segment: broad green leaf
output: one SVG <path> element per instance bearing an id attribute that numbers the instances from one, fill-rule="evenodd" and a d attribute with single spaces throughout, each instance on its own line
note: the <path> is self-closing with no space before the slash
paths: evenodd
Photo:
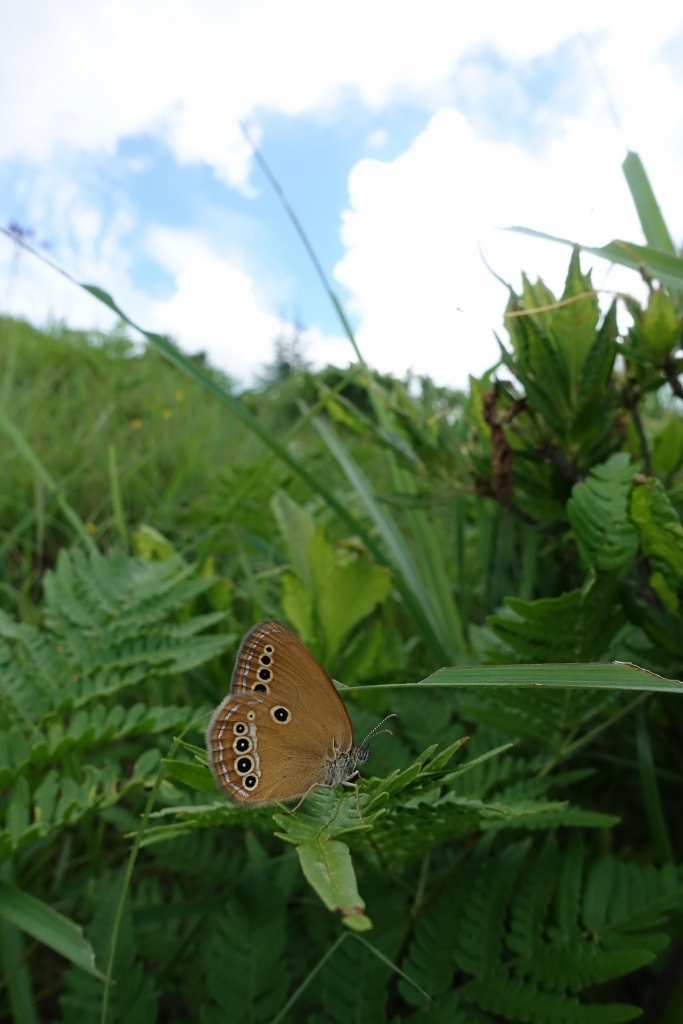
<path id="1" fill-rule="evenodd" d="M 319 616 L 326 640 L 327 656 L 331 658 L 337 653 L 345 636 L 360 622 L 370 614 L 376 606 L 385 600 L 392 588 L 392 576 L 389 570 L 372 563 L 367 559 L 359 558 L 354 561 L 338 567 L 319 583 Z"/>
<path id="2" fill-rule="evenodd" d="M 574 486 L 567 508 L 568 518 L 574 530 L 583 563 L 600 570 L 613 571 L 629 564 L 635 556 L 638 545 L 638 532 L 628 515 L 628 500 L 634 476 L 628 453 L 616 453 L 602 465 L 593 468 L 587 480 Z"/>
<path id="3" fill-rule="evenodd" d="M 554 429 L 561 431 L 570 417 L 570 381 L 563 353 L 559 352 L 557 339 L 552 334 L 550 315 L 548 311 L 535 312 L 535 308 L 556 302 L 555 298 L 539 280 L 534 289 L 524 277 L 524 299 L 522 307 L 525 315 L 515 316 L 509 315 L 519 311 L 519 301 L 512 297 L 507 308 L 506 324 L 513 340 L 518 366 L 513 369 L 537 409 Z"/>
<path id="4" fill-rule="evenodd" d="M 373 927 L 368 917 L 364 914 L 365 904 L 359 893 L 349 850 L 345 844 L 335 840 L 324 840 L 316 843 L 305 843 L 297 846 L 297 852 L 304 875 L 309 883 L 318 894 L 329 911 L 341 911 L 343 923 L 353 931 L 365 931 Z"/>
<path id="5" fill-rule="evenodd" d="M 280 491 L 272 497 L 271 506 L 281 532 L 284 538 L 290 563 L 295 573 L 310 592 L 313 588 L 313 578 L 308 553 L 309 545 L 316 531 L 315 518 L 285 493 Z"/>
<path id="6" fill-rule="evenodd" d="M 355 875 L 348 847 L 334 837 L 344 833 L 363 833 L 371 830 L 372 824 L 383 811 L 383 807 L 368 814 L 368 806 L 386 803 L 386 796 L 379 799 L 365 795 L 345 794 L 341 796 L 331 789 L 322 788 L 313 791 L 307 798 L 301 811 L 287 815 L 275 814 L 272 818 L 282 830 L 275 834 L 280 838 L 295 845 L 305 877 L 321 898 L 329 910 L 340 910 L 345 924 L 354 931 L 365 931 L 373 926 L 363 912 L 365 905 L 358 892 Z M 359 820 L 358 803 L 363 817 Z"/>
<path id="7" fill-rule="evenodd" d="M 683 527 L 674 508 L 669 499 L 663 486 L 658 480 L 651 478 L 646 483 L 634 488 L 631 498 L 631 517 L 639 530 L 641 547 L 646 555 L 661 559 L 668 564 L 678 577 L 683 577 Z"/>
<path id="8" fill-rule="evenodd" d="M 146 524 L 142 524 L 133 534 L 132 537 L 135 551 L 138 556 L 148 561 L 156 561 L 163 560 L 173 557 L 176 553 L 171 542 L 152 526 Z"/>
<path id="9" fill-rule="evenodd" d="M 650 354 L 654 357 L 664 357 L 670 353 L 680 338 L 681 330 L 675 306 L 671 298 L 661 288 L 650 292 L 649 302 L 642 321 L 642 336 Z"/>
<path id="10" fill-rule="evenodd" d="M 0 916 L 71 961 L 77 966 L 99 978 L 103 978 L 102 973 L 96 968 L 93 948 L 84 937 L 81 928 L 68 918 L 57 912 L 37 898 L 7 883 L 0 881 Z"/>
<path id="11" fill-rule="evenodd" d="M 313 644 L 315 640 L 315 633 L 313 625 L 313 609 L 314 605 L 313 594 L 306 587 L 299 577 L 291 573 L 286 573 L 282 576 L 281 585 L 281 606 L 285 617 L 302 640 L 309 645 Z"/>
<path id="12" fill-rule="evenodd" d="M 307 554 L 313 577 L 314 583 L 319 584 L 336 568 L 337 558 L 333 547 L 327 540 L 323 529 L 320 525 L 308 544 Z"/>
<path id="13" fill-rule="evenodd" d="M 572 402 L 576 402 L 583 367 L 588 354 L 595 342 L 599 311 L 598 300 L 592 289 L 590 273 L 584 275 L 581 271 L 578 249 L 574 249 L 572 256 L 563 294 L 562 301 L 567 302 L 551 312 L 551 329 L 558 352 L 566 366 Z"/>
<path id="14" fill-rule="evenodd" d="M 617 300 L 615 299 L 608 310 L 583 363 L 578 398 L 579 405 L 590 399 L 597 393 L 603 397 L 609 384 L 617 352 L 618 325 L 617 320 Z"/>
<path id="15" fill-rule="evenodd" d="M 659 425 L 655 434 L 652 452 L 652 466 L 654 475 L 668 477 L 676 471 L 683 463 L 683 418 L 676 412 L 671 412 L 667 418 Z"/>

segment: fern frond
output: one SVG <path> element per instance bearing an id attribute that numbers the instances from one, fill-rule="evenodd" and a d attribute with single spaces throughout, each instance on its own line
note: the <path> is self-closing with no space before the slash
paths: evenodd
<path id="1" fill-rule="evenodd" d="M 494 695 L 485 693 L 467 695 L 461 703 L 461 713 L 489 730 L 513 736 L 532 738 L 553 749 L 559 748 L 565 738 L 615 704 L 617 699 L 614 693 L 595 690 L 570 690 L 531 688 L 501 688 Z"/>
<path id="2" fill-rule="evenodd" d="M 510 597 L 505 601 L 513 615 L 493 615 L 486 622 L 522 661 L 551 663 L 593 661 L 600 660 L 615 635 L 625 622 L 616 579 L 606 575 L 586 593 L 580 589 L 570 591 L 557 598 L 543 598 L 532 602 Z"/>
<path id="3" fill-rule="evenodd" d="M 328 1018 L 338 1024 L 354 1024 L 361 1021 L 385 1022 L 386 1018 L 387 985 L 392 970 L 357 941 L 347 941 L 338 948 L 323 969 L 322 995 Z"/>
<path id="4" fill-rule="evenodd" d="M 68 663 L 50 644 L 38 628 L 27 624 L 16 623 L 0 610 L 0 635 L 6 639 L 0 641 L 0 688 L 4 701 L 3 713 L 9 717 L 10 721 L 30 728 L 53 704 L 53 696 L 70 676 Z"/>
<path id="5" fill-rule="evenodd" d="M 653 961 L 669 940 L 666 934 L 651 930 L 660 924 L 666 912 L 683 905 L 683 873 L 670 865 L 661 869 L 621 863 L 609 857 L 599 859 L 584 880 L 585 850 L 580 836 L 574 832 L 563 852 L 554 838 L 549 836 L 513 891 L 507 883 L 505 900 L 496 901 L 494 890 L 504 888 L 498 877 L 498 866 L 508 860 L 510 847 L 497 857 L 486 852 L 466 869 L 474 880 L 456 912 L 461 923 L 457 941 L 458 961 L 462 969 L 477 979 L 458 991 L 467 999 L 472 998 L 484 1010 L 505 1015 L 505 1019 L 527 1021 L 574 1021 L 629 1020 L 636 1009 L 612 1005 L 588 1006 L 572 997 L 586 989 L 626 975 Z"/>
<path id="6" fill-rule="evenodd" d="M 620 452 L 611 456 L 605 463 L 594 467 L 585 482 L 575 484 L 567 508 L 567 515 L 575 533 L 583 564 L 599 570 L 615 571 L 630 563 L 634 558 L 638 545 L 638 531 L 629 518 L 629 497 L 633 484 L 634 471 L 628 452 Z"/>
<path id="7" fill-rule="evenodd" d="M 518 887 L 516 898 L 511 906 L 510 928 L 507 940 L 509 948 L 520 955 L 532 955 L 543 932 L 545 919 L 549 909 L 556 881 L 556 873 L 560 863 L 560 856 L 557 840 L 550 834 L 543 843 L 536 862 L 523 876 Z"/>
<path id="8" fill-rule="evenodd" d="M 130 903 L 128 897 L 124 905 L 113 971 L 114 984 L 111 988 L 108 1020 L 113 1024 L 155 1024 L 158 1002 L 154 997 L 155 978 L 149 970 L 143 971 L 142 965 L 136 962 L 136 950 Z M 61 1024 L 99 1024 L 102 998 L 102 982 L 78 969 L 68 969 L 64 976 L 66 992 L 60 999 L 62 1014 Z M 102 877 L 96 887 L 93 900 L 94 912 L 90 926 L 86 930 L 95 950 L 97 963 L 107 963 L 110 937 L 122 880 L 122 873 L 116 878 Z"/>
<path id="9" fill-rule="evenodd" d="M 460 908 L 461 919 L 455 950 L 456 961 L 462 970 L 478 978 L 486 977 L 500 961 L 504 937 L 504 926 L 507 904 L 516 881 L 520 866 L 529 849 L 529 841 L 508 846 L 496 860 L 489 858 L 480 865 L 473 880 L 473 885 Z"/>
<path id="10" fill-rule="evenodd" d="M 436 997 L 445 993 L 449 988 L 455 969 L 455 947 L 460 921 L 459 911 L 472 876 L 472 870 L 465 869 L 450 879 L 448 886 L 434 897 L 427 909 L 418 918 L 410 945 L 408 955 L 402 965 L 408 975 L 412 978 L 431 996 Z M 425 1006 L 426 1002 L 413 986 L 399 979 L 399 989 L 405 1001 L 414 1006 Z"/>
<path id="11" fill-rule="evenodd" d="M 541 990 L 537 986 L 509 978 L 506 974 L 501 973 L 482 980 L 471 981 L 458 991 L 461 995 L 483 1009 L 502 1016 L 506 1021 L 533 1024 L 547 1024 L 551 1021 L 555 1024 L 619 1024 L 635 1019 L 641 1012 L 638 1008 L 621 1004 L 601 1004 L 587 1005 L 574 998 Z"/>
<path id="12" fill-rule="evenodd" d="M 284 902 L 272 898 L 270 886 L 256 887 L 235 893 L 226 906 L 224 914 L 213 914 L 211 932 L 202 958 L 206 974 L 205 990 L 207 994 L 202 1003 L 199 1018 L 203 1024 L 242 1024 L 246 1021 L 259 1024 L 270 1021 L 285 1002 L 289 983 L 289 972 L 284 959 L 286 936 L 286 923 Z"/>

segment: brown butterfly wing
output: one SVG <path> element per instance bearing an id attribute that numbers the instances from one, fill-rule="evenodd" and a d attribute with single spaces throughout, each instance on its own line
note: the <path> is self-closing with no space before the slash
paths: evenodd
<path id="1" fill-rule="evenodd" d="M 286 627 L 271 620 L 263 620 L 249 631 L 239 649 L 229 694 L 214 713 L 207 732 L 207 745 L 210 765 L 217 782 L 235 801 L 256 804 L 296 798 L 323 781 L 326 762 L 349 750 L 353 743 L 352 726 L 346 709 L 329 676 L 304 644 Z"/>

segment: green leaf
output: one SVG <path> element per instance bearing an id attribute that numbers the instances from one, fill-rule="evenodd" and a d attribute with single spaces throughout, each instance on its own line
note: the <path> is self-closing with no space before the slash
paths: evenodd
<path id="1" fill-rule="evenodd" d="M 668 679 L 651 671 L 629 663 L 616 662 L 611 664 L 601 663 L 548 665 L 544 664 L 507 664 L 445 667 L 416 683 L 366 684 L 356 687 L 347 687 L 345 692 L 407 690 L 430 686 L 447 688 L 494 687 L 510 688 L 517 687 L 547 687 L 601 689 L 652 692 L 671 692 L 683 694 L 683 682 L 676 679 Z"/>
<path id="2" fill-rule="evenodd" d="M 282 576 L 281 585 L 281 605 L 284 616 L 302 640 L 309 645 L 314 644 L 315 634 L 313 624 L 313 616 L 314 602 L 312 593 L 306 587 L 299 577 L 291 573 L 286 573 Z"/>
<path id="3" fill-rule="evenodd" d="M 196 763 L 167 759 L 163 759 L 162 763 L 166 777 L 170 778 L 194 789 L 204 792 L 215 792 L 216 784 L 208 767 Z"/>
<path id="4" fill-rule="evenodd" d="M 676 250 L 666 225 L 648 177 L 640 157 L 636 152 L 629 151 L 621 166 L 632 196 L 645 237 L 649 245 L 671 255 L 676 255 Z"/>
<path id="5" fill-rule="evenodd" d="M 307 797 L 302 809 L 287 815 L 275 814 L 272 818 L 283 831 L 275 833 L 280 838 L 296 846 L 304 875 L 329 909 L 341 911 L 344 923 L 354 931 L 363 931 L 373 926 L 363 912 L 364 904 L 358 892 L 352 863 L 348 847 L 333 837 L 346 833 L 363 833 L 371 830 L 372 824 L 382 812 L 382 807 L 368 814 L 368 809 L 386 801 L 384 794 L 380 799 L 362 794 L 339 794 L 331 789 L 320 786 Z M 359 804 L 363 817 L 359 819 L 358 810 Z"/>
<path id="6" fill-rule="evenodd" d="M 138 556 L 148 561 L 158 561 L 173 557 L 176 553 L 171 542 L 153 527 L 147 524 L 142 524 L 132 535 L 135 551 Z"/>
<path id="7" fill-rule="evenodd" d="M 28 780 L 22 775 L 14 786 L 7 809 L 6 820 L 6 827 L 15 842 L 28 830 L 30 822 L 30 790 Z"/>
<path id="8" fill-rule="evenodd" d="M 352 562 L 339 566 L 320 582 L 319 617 L 327 643 L 327 656 L 332 659 L 338 651 L 344 638 L 354 627 L 371 613 L 375 607 L 386 599 L 392 587 L 392 575 L 388 569 L 371 563 L 368 559 L 359 558 Z"/>
<path id="9" fill-rule="evenodd" d="M 673 411 L 657 428 L 654 438 L 654 444 L 652 452 L 652 461 L 653 475 L 661 477 L 669 477 L 680 468 L 683 463 L 683 418 Z"/>
<path id="10" fill-rule="evenodd" d="M 279 492 L 271 499 L 271 506 L 281 532 L 285 540 L 290 563 L 298 578 L 310 593 L 313 589 L 313 577 L 308 553 L 309 545 L 316 531 L 315 518 L 292 499 L 285 492 Z"/>
<path id="11" fill-rule="evenodd" d="M 343 923 L 353 931 L 366 931 L 372 927 L 370 920 L 364 913 L 365 904 L 359 893 L 349 850 L 345 844 L 335 840 L 324 840 L 316 843 L 305 843 L 297 846 L 297 852 L 305 878 L 318 894 L 329 911 L 341 911 Z"/>
<path id="12" fill-rule="evenodd" d="M 580 266 L 579 250 L 575 248 L 571 259 L 562 300 L 574 300 L 552 311 L 551 330 L 557 349 L 565 364 L 573 403 L 576 401 L 583 369 L 587 357 L 596 340 L 596 331 L 599 315 L 598 297 L 593 292 L 590 274 L 582 274 Z"/>
<path id="13" fill-rule="evenodd" d="M 37 898 L 7 883 L 0 881 L 0 916 L 69 960 L 77 966 L 100 979 L 104 978 L 103 974 L 96 968 L 94 952 L 89 942 L 84 938 L 82 929 L 69 919 L 56 911 Z"/>
<path id="14" fill-rule="evenodd" d="M 639 530 L 641 547 L 646 555 L 659 558 L 666 562 L 679 578 L 683 577 L 683 526 L 661 483 L 655 479 L 649 479 L 646 483 L 633 489 L 631 500 L 631 517 Z"/>
<path id="15" fill-rule="evenodd" d="M 327 426 L 317 418 L 313 424 L 344 472 L 378 531 L 387 554 L 386 560 L 394 571 L 396 583 L 413 615 L 420 625 L 426 641 L 441 660 L 447 660 L 447 651 L 457 655 L 455 638 L 444 635 L 437 615 L 432 605 L 431 596 L 423 581 L 402 537 L 394 521 L 380 505 L 367 478 Z"/>
<path id="16" fill-rule="evenodd" d="M 601 247 L 585 246 L 577 242 L 524 227 L 512 226 L 508 230 L 544 240 L 555 242 L 573 247 L 577 245 L 584 251 L 603 258 L 613 263 L 627 267 L 639 273 L 644 266 L 661 284 L 678 290 L 683 289 L 683 258 L 660 251 L 652 247 L 617 239 Z"/>
<path id="17" fill-rule="evenodd" d="M 513 615 L 495 615 L 488 618 L 487 623 L 497 636 L 522 658 L 544 662 L 569 662 L 596 659 L 602 656 L 625 620 L 616 585 L 613 579 L 606 577 L 597 582 L 587 594 L 582 590 L 572 590 L 556 598 L 545 598 L 531 602 L 509 597 L 505 602 Z"/>
<path id="18" fill-rule="evenodd" d="M 667 356 L 678 342 L 681 330 L 675 306 L 671 298 L 661 288 L 651 291 L 647 309 L 644 315 L 641 326 L 643 339 L 650 354 L 655 358 Z"/>
<path id="19" fill-rule="evenodd" d="M 463 998 L 474 1002 L 483 1009 L 511 1020 L 528 1022 L 532 1024 L 546 1024 L 551 1021 L 555 1024 L 622 1024 L 641 1015 L 641 1010 L 636 1007 L 623 1004 L 582 1004 L 576 999 L 557 993 L 543 991 L 535 985 L 511 979 L 501 971 L 497 976 L 469 982 L 460 990 Z"/>
<path id="20" fill-rule="evenodd" d="M 615 571 L 629 564 L 635 556 L 638 545 L 638 532 L 629 518 L 628 511 L 628 500 L 634 476 L 628 453 L 615 453 L 602 465 L 593 468 L 587 480 L 574 486 L 567 507 L 568 518 L 575 532 L 578 546 L 584 564 L 600 570 Z"/>

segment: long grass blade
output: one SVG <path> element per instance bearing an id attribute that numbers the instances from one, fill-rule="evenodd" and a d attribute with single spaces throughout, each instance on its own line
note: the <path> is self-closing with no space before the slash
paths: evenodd
<path id="1" fill-rule="evenodd" d="M 636 746 L 643 799 L 652 837 L 661 864 L 674 862 L 674 853 L 665 818 L 656 773 L 656 769 L 644 710 L 641 706 L 637 721 L 636 734 Z"/>
<path id="2" fill-rule="evenodd" d="M 429 687 L 444 688 L 477 687 L 540 687 L 606 689 L 677 693 L 683 696 L 683 681 L 669 679 L 631 663 L 613 663 L 480 665 L 445 667 L 416 683 L 370 684 L 346 687 L 340 692 L 342 696 L 359 689 L 365 692 L 397 689 L 402 690 Z"/>
<path id="3" fill-rule="evenodd" d="M 39 1024 L 30 972 L 25 957 L 23 934 L 19 927 L 8 918 L 0 918 L 0 962 L 3 978 L 7 987 L 7 992 L 12 1018 L 15 1024 Z M 5 886 L 12 885 L 14 878 L 12 861 L 7 860 L 0 868 L 0 878 Z"/>
<path id="4" fill-rule="evenodd" d="M 621 166 L 632 196 L 647 243 L 654 248 L 676 257 L 676 250 L 640 156 L 633 151 L 629 151 Z"/>
<path id="5" fill-rule="evenodd" d="M 17 450 L 32 468 L 36 477 L 45 488 L 51 498 L 53 497 L 65 517 L 91 554 L 97 551 L 96 545 L 86 529 L 84 524 L 76 512 L 68 502 L 61 491 L 60 487 L 43 465 L 37 454 L 27 440 L 12 421 L 6 415 L 0 408 L 0 428 L 14 445 Z"/>
<path id="6" fill-rule="evenodd" d="M 575 241 L 520 226 L 511 226 L 507 230 L 573 247 L 577 246 L 581 250 L 600 257 L 638 272 L 643 268 L 649 270 L 656 279 L 663 284 L 676 290 L 683 288 L 683 259 L 647 246 L 616 239 L 602 247 L 587 246 Z"/>
<path id="7" fill-rule="evenodd" d="M 371 484 L 345 448 L 325 423 L 317 418 L 313 424 L 356 492 L 378 532 L 387 555 L 388 563 L 394 571 L 402 593 L 417 622 L 421 624 L 425 639 L 439 660 L 449 660 L 449 640 L 433 607 L 430 594 L 421 577 L 408 551 L 406 542 L 392 518 L 376 499 Z"/>
<path id="8" fill-rule="evenodd" d="M 69 960 L 77 966 L 99 978 L 104 977 L 96 967 L 94 952 L 89 942 L 84 938 L 81 928 L 72 921 L 32 895 L 0 880 L 0 917 L 51 948 Z"/>

